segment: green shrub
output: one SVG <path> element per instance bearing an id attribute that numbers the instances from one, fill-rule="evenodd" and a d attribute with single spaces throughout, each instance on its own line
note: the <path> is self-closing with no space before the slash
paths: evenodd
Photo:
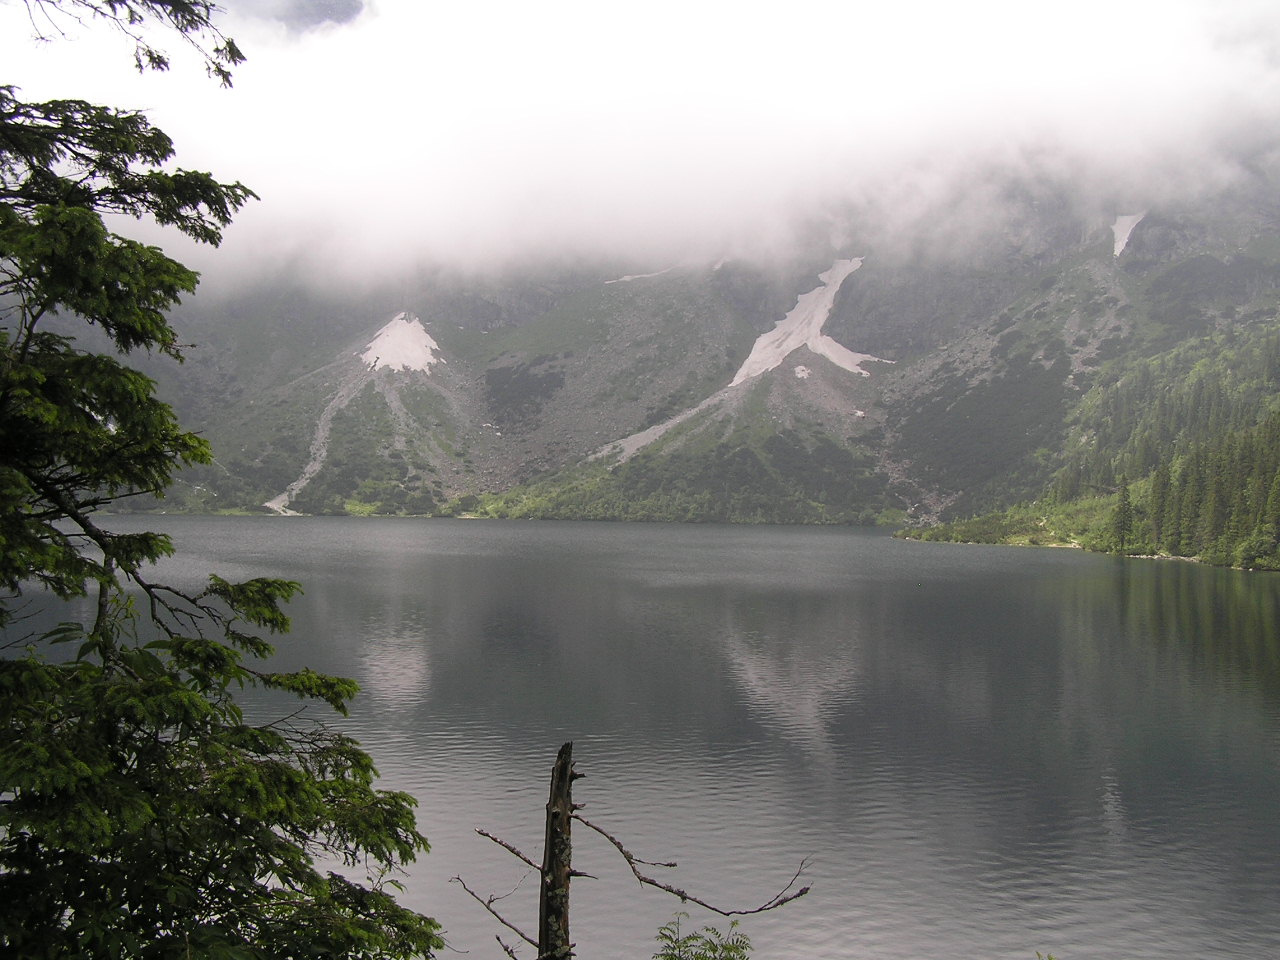
<path id="1" fill-rule="evenodd" d="M 681 934 L 681 921 L 689 918 L 687 913 L 679 912 L 666 924 L 661 927 L 655 939 L 660 943 L 660 950 L 653 955 L 653 960 L 746 960 L 750 955 L 750 940 L 745 934 L 736 932 L 737 921 L 731 922 L 728 931 L 722 934 L 718 929 L 708 926 L 697 932 Z"/>

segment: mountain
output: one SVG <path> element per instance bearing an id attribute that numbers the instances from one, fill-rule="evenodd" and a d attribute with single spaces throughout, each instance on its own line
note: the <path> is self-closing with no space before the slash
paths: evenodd
<path id="1" fill-rule="evenodd" d="M 1259 421 L 1275 406 L 1280 386 L 1262 358 L 1277 332 L 1280 295 L 1280 208 L 1274 175 L 1258 167 L 1215 191 L 1147 204 L 1105 202 L 1046 177 L 989 175 L 957 197 L 943 196 L 907 225 L 861 210 L 842 210 L 807 222 L 784 257 L 638 264 L 547 259 L 484 275 L 426 268 L 383 289 L 334 294 L 299 283 L 197 301 L 175 320 L 193 346 L 183 369 L 153 371 L 185 422 L 211 437 L 218 464 L 187 475 L 175 498 L 180 507 L 428 514 L 470 512 L 499 516 L 817 522 L 964 516 L 1087 483 L 1102 487 L 1152 471 L 1164 451 Z M 1142 418 L 1164 403 L 1163 435 Z"/>

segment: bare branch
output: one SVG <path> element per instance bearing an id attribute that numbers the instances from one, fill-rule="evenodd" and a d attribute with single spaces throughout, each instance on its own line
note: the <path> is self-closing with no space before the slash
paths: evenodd
<path id="1" fill-rule="evenodd" d="M 502 847 L 526 864 L 535 870 L 541 870 L 541 866 L 511 844 L 481 828 L 476 828 L 475 831 L 478 835 L 485 837 Z"/>
<path id="2" fill-rule="evenodd" d="M 149 41 L 144 25 L 149 20 L 171 29 L 204 60 L 207 72 L 224 86 L 231 86 L 231 69 L 244 61 L 244 56 L 232 38 L 226 37 L 212 21 L 221 10 L 212 0 L 193 0 L 183 3 L 161 2 L 153 0 L 67 0 L 64 4 L 52 0 L 24 0 L 30 22 L 38 40 L 50 40 L 48 32 L 37 23 L 35 14 L 39 10 L 50 31 L 65 39 L 68 35 L 55 18 L 55 14 L 84 27 L 88 21 L 96 19 L 106 22 L 134 45 L 133 59 L 139 72 L 149 69 L 163 71 L 169 68 L 169 57 Z"/>
<path id="3" fill-rule="evenodd" d="M 493 908 L 492 903 L 501 898 L 491 897 L 486 900 L 474 891 L 458 876 L 453 876 L 450 881 L 458 883 L 469 895 L 479 903 L 496 919 L 531 945 L 537 948 L 537 941 L 529 936 L 501 915 Z"/>
<path id="4" fill-rule="evenodd" d="M 808 864 L 808 858 L 802 860 L 795 874 L 781 891 L 761 906 L 753 909 L 731 910 L 715 906 L 679 888 L 661 882 L 641 872 L 639 865 L 674 867 L 675 863 L 651 863 L 635 857 L 617 838 L 601 827 L 575 813 L 574 818 L 606 839 L 617 849 L 640 884 L 655 887 L 676 896 L 683 902 L 692 902 L 722 916 L 728 917 L 754 914 L 771 910 L 807 894 L 810 889 L 807 885 L 794 892 L 790 892 Z"/>

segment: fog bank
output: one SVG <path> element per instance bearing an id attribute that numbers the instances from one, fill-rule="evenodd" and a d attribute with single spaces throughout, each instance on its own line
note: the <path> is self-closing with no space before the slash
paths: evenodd
<path id="1" fill-rule="evenodd" d="M 989 216 L 1005 171 L 1066 186 L 1110 217 L 1225 184 L 1270 154 L 1280 109 L 1280 13 L 1266 2 L 1129 2 L 918 4 L 891 10 L 880 4 L 807 2 L 755 8 L 725 2 L 618 5 L 572 2 L 434 5 L 408 0 L 249 3 L 236 0 L 224 25 L 251 57 L 224 91 L 184 58 L 167 75 L 136 77 L 122 44 L 98 30 L 35 46 L 20 4 L 0 4 L 4 75 L 31 96 L 76 96 L 145 109 L 176 139 L 181 164 L 247 183 L 264 198 L 243 212 L 215 256 L 163 241 L 210 275 L 210 282 L 306 269 L 325 282 L 394 274 L 409 265 L 435 261 L 471 269 L 552 253 L 605 255 L 660 269 L 676 259 L 768 254 L 794 243 L 797 229 L 842 210 L 840 231 L 862 219 L 917 232 L 946 209 L 961 220 Z"/>

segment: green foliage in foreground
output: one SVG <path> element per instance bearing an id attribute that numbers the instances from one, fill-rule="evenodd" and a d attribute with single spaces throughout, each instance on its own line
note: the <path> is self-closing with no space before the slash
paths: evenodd
<path id="1" fill-rule="evenodd" d="M 269 579 L 234 585 L 215 577 L 198 596 L 150 586 L 149 601 L 161 607 L 158 635 L 149 642 L 136 635 L 140 624 L 131 602 L 105 591 L 93 624 L 68 624 L 28 641 L 23 655 L 0 661 L 0 779 L 7 797 L 0 809 L 0 941 L 15 957 L 216 957 L 421 957 L 440 945 L 435 922 L 397 905 L 389 878 L 396 864 L 410 861 L 428 845 L 415 826 L 412 797 L 374 789 L 373 762 L 354 740 L 280 706 L 278 717 L 250 723 L 232 695 L 244 687 L 261 687 L 326 701 L 343 713 L 355 683 L 304 671 L 275 674 L 253 664 L 272 649 L 250 630 L 288 628 L 278 606 L 298 585 Z M 339 873 L 317 868 L 317 859 L 331 863 Z"/>
<path id="2" fill-rule="evenodd" d="M 746 960 L 750 957 L 751 943 L 747 934 L 737 932 L 738 921 L 732 921 L 727 932 L 723 933 L 714 927 L 708 926 L 692 933 L 682 933 L 682 922 L 690 917 L 686 912 L 678 912 L 672 920 L 662 926 L 655 938 L 659 944 L 659 949 L 653 956 L 653 960 Z M 1052 954 L 1043 955 L 1037 951 L 1037 960 L 1056 960 Z"/>
<path id="3" fill-rule="evenodd" d="M 699 931 L 684 934 L 681 929 L 682 921 L 688 919 L 688 913 L 680 912 L 660 928 L 656 938 L 660 946 L 658 951 L 653 956 L 653 960 L 746 960 L 750 955 L 751 942 L 745 934 L 736 932 L 737 922 L 731 922 L 728 933 L 721 933 L 718 929 L 708 926 Z"/>
<path id="4" fill-rule="evenodd" d="M 236 584 L 213 576 L 200 591 L 155 582 L 149 565 L 173 552 L 169 539 L 157 533 L 115 534 L 100 520 L 100 510 L 141 495 L 162 496 L 180 465 L 210 462 L 208 443 L 181 427 L 150 381 L 124 361 L 139 348 L 182 359 L 167 311 L 196 284 L 196 274 L 156 249 L 111 231 L 106 214 L 148 218 L 210 244 L 252 194 L 243 186 L 168 167 L 172 143 L 142 115 L 72 100 L 24 102 L 13 87 L 0 86 L 0 667 L 0 955 L 27 958 L 349 958 L 418 958 L 441 946 L 435 922 L 396 904 L 394 871 L 426 849 L 408 795 L 375 790 L 373 761 L 356 742 L 299 712 L 292 696 L 344 709 L 355 683 L 309 671 L 273 672 L 264 663 L 273 651 L 261 634 L 289 628 L 281 606 L 299 589 L 293 582 L 263 578 Z M 216 76 L 239 55 L 208 21 L 214 6 L 199 0 L 47 0 L 40 12 L 104 18 L 132 36 L 149 18 L 218 44 L 206 58 Z M 265 719 L 249 719 L 235 698 L 246 688 L 272 692 L 279 712 Z M 33 616 L 88 597 L 86 621 L 36 628 Z M 106 353 L 79 345 L 88 325 L 107 338 Z M 164 56 L 139 38 L 139 62 L 159 66 Z"/>

